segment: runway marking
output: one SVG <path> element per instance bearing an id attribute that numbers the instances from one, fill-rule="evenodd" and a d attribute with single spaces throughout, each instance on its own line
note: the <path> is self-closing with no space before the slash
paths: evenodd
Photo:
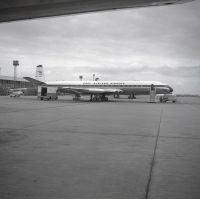
<path id="1" fill-rule="evenodd" d="M 163 107 L 162 107 L 160 115 L 160 118 L 158 127 L 157 134 L 156 138 L 155 145 L 153 153 L 153 157 L 151 163 L 149 174 L 149 176 L 146 188 L 145 195 L 145 199 L 148 199 L 149 195 L 150 187 L 152 177 L 153 169 L 155 164 L 156 150 L 157 152 L 158 141 L 160 133 L 160 129 L 163 113 Z"/>

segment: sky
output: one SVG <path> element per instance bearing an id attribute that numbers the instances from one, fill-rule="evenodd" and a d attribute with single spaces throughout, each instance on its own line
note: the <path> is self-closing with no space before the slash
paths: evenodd
<path id="1" fill-rule="evenodd" d="M 82 75 L 84 80 L 92 80 L 94 74 L 101 80 L 149 80 L 165 82 L 174 88 L 174 92 L 178 94 L 200 94 L 200 0 L 184 4 L 156 7 L 138 8 L 73 15 L 21 21 L 4 23 L 0 23 L 0 61 L 1 75 L 13 76 L 14 70 L 12 64 L 13 60 L 19 60 L 19 65 L 17 69 L 17 77 L 29 76 L 35 77 L 35 70 L 37 65 L 43 65 L 45 74 L 46 81 L 63 80 L 79 80 L 79 76 Z"/>

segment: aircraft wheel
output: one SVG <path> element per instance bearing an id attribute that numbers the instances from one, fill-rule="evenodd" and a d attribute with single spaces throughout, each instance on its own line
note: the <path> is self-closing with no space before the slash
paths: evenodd
<path id="1" fill-rule="evenodd" d="M 96 102 L 97 101 L 97 97 L 95 97 L 97 96 L 93 97 L 92 101 Z"/>

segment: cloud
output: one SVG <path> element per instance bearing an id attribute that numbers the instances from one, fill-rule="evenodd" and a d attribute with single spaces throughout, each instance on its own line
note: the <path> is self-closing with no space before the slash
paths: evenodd
<path id="1" fill-rule="evenodd" d="M 163 80 L 167 82 L 171 82 L 173 78 L 181 82 L 185 82 L 193 78 L 195 84 L 199 83 L 200 45 L 200 25 L 199 21 L 200 15 L 200 1 L 193 2 L 179 5 L 169 6 L 132 9 L 76 15 L 35 20 L 6 23 L 0 24 L 0 66 L 2 69 L 2 74 L 9 75 L 13 75 L 13 71 L 12 60 L 17 59 L 21 62 L 17 72 L 19 76 L 35 75 L 35 65 L 43 64 L 48 75 L 46 79 L 53 80 L 61 78 L 61 79 L 75 80 L 81 72 L 85 78 L 91 78 L 94 72 L 106 79 L 112 80 L 113 79 L 129 80 L 138 79 L 148 79 Z"/>
<path id="2" fill-rule="evenodd" d="M 200 66 L 192 66 L 176 67 L 175 68 L 166 66 L 165 67 L 161 67 L 153 69 L 151 70 L 154 71 L 162 75 L 177 77 L 188 78 L 199 78 L 200 76 Z"/>
<path id="3" fill-rule="evenodd" d="M 97 68 L 95 67 L 89 66 L 85 66 L 83 67 L 76 67 L 75 71 L 76 70 L 80 71 L 78 72 L 91 73 L 95 73 L 108 74 L 112 75 L 111 74 L 117 75 L 118 74 L 125 75 L 130 73 L 135 74 L 151 72 L 152 73 L 157 73 L 163 76 L 168 76 L 179 77 L 188 78 L 192 77 L 195 78 L 199 78 L 200 76 L 200 66 L 194 66 L 174 67 L 165 66 L 157 67 L 144 66 L 140 67 L 135 66 L 125 67 L 113 67 L 105 66 Z"/>

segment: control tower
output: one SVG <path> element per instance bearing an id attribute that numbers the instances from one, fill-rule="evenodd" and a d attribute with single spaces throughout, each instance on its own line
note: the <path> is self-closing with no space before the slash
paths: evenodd
<path id="1" fill-rule="evenodd" d="M 36 65 L 36 73 L 35 78 L 40 81 L 45 82 L 45 78 L 44 74 L 43 67 L 42 65 L 38 65 L 37 67 Z"/>

